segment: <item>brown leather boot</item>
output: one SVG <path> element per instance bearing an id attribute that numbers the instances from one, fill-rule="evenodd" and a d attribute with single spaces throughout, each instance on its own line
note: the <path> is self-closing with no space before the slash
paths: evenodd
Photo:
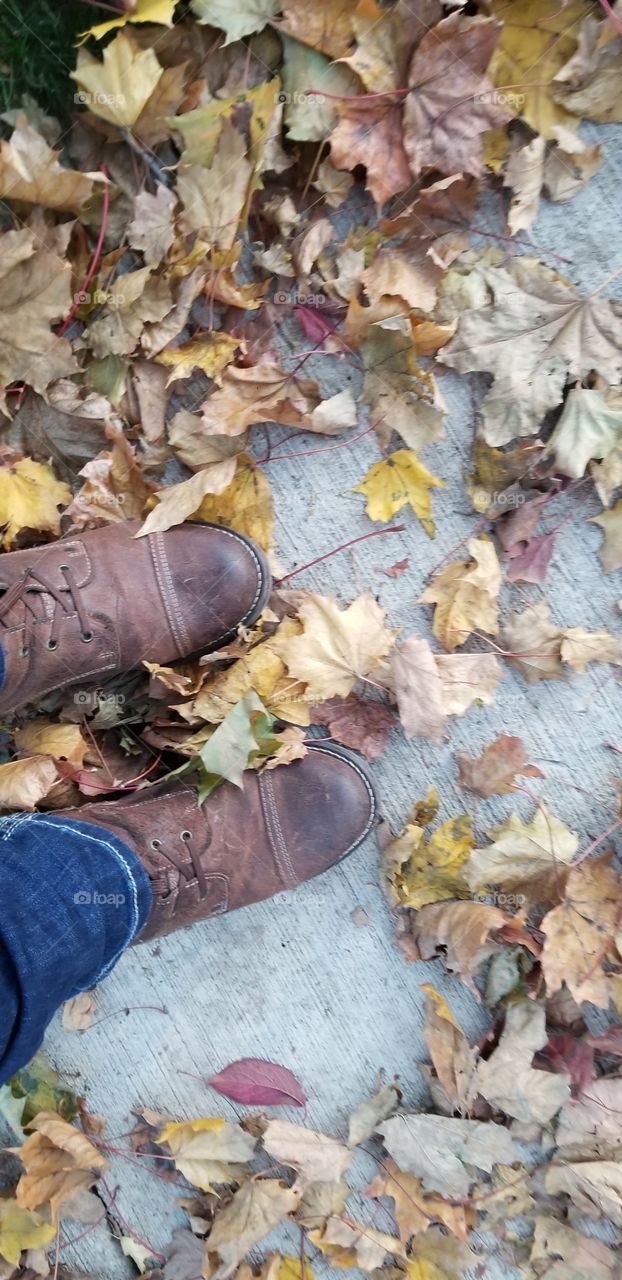
<path id="1" fill-rule="evenodd" d="M 270 591 L 270 572 L 263 554 L 249 539 L 217 525 L 191 523 L 136 539 L 139 521 L 108 526 L 61 539 L 56 543 L 3 555 L 0 561 L 0 635 L 5 657 L 5 682 L 0 692 L 0 714 L 68 685 L 95 684 L 139 665 L 143 660 L 164 663 L 218 647 L 234 634 L 240 624 L 253 622 L 263 609 Z"/>
<path id="2" fill-rule="evenodd" d="M 150 877 L 154 896 L 151 915 L 137 941 L 144 941 L 277 894 L 321 873 L 350 854 L 371 830 L 376 814 L 376 803 L 369 777 L 353 755 L 333 746 L 314 745 L 304 759 L 260 773 L 246 771 L 243 791 L 225 782 L 199 808 L 196 789 L 178 782 L 156 784 L 119 801 L 88 803 L 76 809 L 57 811 L 57 815 L 93 823 L 112 831 L 137 853 Z"/>

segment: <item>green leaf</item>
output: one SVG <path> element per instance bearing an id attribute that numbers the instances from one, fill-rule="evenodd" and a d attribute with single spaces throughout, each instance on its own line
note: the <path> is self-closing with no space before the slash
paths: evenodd
<path id="1" fill-rule="evenodd" d="M 40 1051 L 28 1064 L 11 1077 L 6 1086 L 14 1100 L 23 1101 L 20 1124 L 25 1128 L 36 1114 L 44 1110 L 57 1112 L 65 1121 L 70 1122 L 76 1117 L 78 1112 L 76 1099 L 72 1091 L 62 1085 L 59 1077 Z M 12 1116 L 16 1113 L 11 1108 Z"/>
<path id="2" fill-rule="evenodd" d="M 228 781 L 242 789 L 244 770 L 258 757 L 268 757 L 278 749 L 279 744 L 273 733 L 275 718 L 268 712 L 255 690 L 250 690 L 241 698 L 211 735 L 195 757 L 180 769 L 178 773 L 194 771 L 199 773 L 199 805 L 203 802 L 222 781 Z"/>

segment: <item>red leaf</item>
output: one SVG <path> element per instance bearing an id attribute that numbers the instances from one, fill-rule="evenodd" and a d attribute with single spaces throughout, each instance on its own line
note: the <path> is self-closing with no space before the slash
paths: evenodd
<path id="1" fill-rule="evenodd" d="M 299 1082 L 289 1070 L 281 1065 L 260 1059 L 244 1058 L 231 1064 L 206 1082 L 224 1096 L 241 1103 L 252 1105 L 286 1105 L 305 1106 L 307 1099 Z"/>
<path id="2" fill-rule="evenodd" d="M 323 314 L 315 307 L 304 304 L 297 304 L 294 308 L 295 313 L 306 337 L 312 342 L 318 343 L 336 330 L 336 320 L 335 315 Z"/>

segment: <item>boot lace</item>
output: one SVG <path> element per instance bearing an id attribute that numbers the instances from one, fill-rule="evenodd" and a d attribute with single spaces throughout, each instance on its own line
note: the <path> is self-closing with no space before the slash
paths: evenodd
<path id="1" fill-rule="evenodd" d="M 25 611 L 25 629 L 21 655 L 25 657 L 30 651 L 29 641 L 33 638 L 33 628 L 42 618 L 39 602 L 42 596 L 46 595 L 52 598 L 58 607 L 54 609 L 50 634 L 47 640 L 47 648 L 54 651 L 58 646 L 58 619 L 64 615 L 77 614 L 81 629 L 80 639 L 87 644 L 95 638 L 88 626 L 88 618 L 80 593 L 80 589 L 69 566 L 61 564 L 60 569 L 66 584 L 63 588 L 54 585 L 40 572 L 30 568 L 0 596 L 0 628 L 10 629 L 14 624 L 10 617 L 11 610 L 21 601 Z"/>
<path id="2" fill-rule="evenodd" d="M 202 860 L 202 853 L 209 847 L 212 837 L 211 831 L 208 827 L 205 839 L 201 839 L 201 847 L 199 848 L 191 831 L 187 829 L 181 831 L 178 838 L 181 843 L 180 847 L 172 847 L 154 836 L 149 842 L 149 849 L 155 851 L 172 866 L 180 875 L 180 882 L 184 880 L 188 883 L 197 880 L 200 900 L 204 900 L 208 893 L 208 886 L 205 869 Z M 155 866 L 152 873 L 154 877 L 157 873 Z"/>

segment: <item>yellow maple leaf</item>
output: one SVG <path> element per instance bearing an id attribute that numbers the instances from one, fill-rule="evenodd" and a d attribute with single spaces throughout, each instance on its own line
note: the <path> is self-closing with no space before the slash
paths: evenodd
<path id="1" fill-rule="evenodd" d="M 87 746 L 79 726 L 74 724 L 56 723 L 40 717 L 27 722 L 15 732 L 15 742 L 19 751 L 29 756 L 35 755 L 48 756 L 69 761 L 79 766 L 83 764 Z"/>
<path id="2" fill-rule="evenodd" d="M 272 543 L 274 520 L 272 496 L 269 483 L 261 470 L 253 465 L 247 455 L 241 455 L 236 474 L 226 488 L 220 494 L 208 494 L 203 500 L 195 515 L 196 519 L 218 523 L 234 529 L 256 541 L 263 549 L 269 550 Z"/>
<path id="3" fill-rule="evenodd" d="M 502 580 L 501 570 L 493 544 L 483 539 L 471 539 L 467 545 L 473 559 L 469 561 L 457 561 L 449 565 L 438 574 L 420 598 L 419 603 L 436 603 L 433 627 L 434 633 L 447 651 L 465 643 L 471 633 L 478 629 L 495 635 L 498 624 L 498 609 L 497 600 Z"/>
<path id="4" fill-rule="evenodd" d="M 83 101 L 95 115 L 124 129 L 135 124 L 157 85 L 162 73 L 162 68 L 152 48 L 143 49 L 126 31 L 121 31 L 104 50 L 102 62 L 84 49 L 80 49 L 76 70 L 70 73 L 82 92 L 74 96 L 79 101 Z"/>
<path id="5" fill-rule="evenodd" d="M 501 35 L 489 68 L 489 73 L 500 92 L 506 92 L 510 103 L 518 107 L 520 115 L 536 132 L 549 139 L 555 139 L 555 127 L 562 124 L 575 130 L 579 121 L 553 98 L 551 89 L 557 88 L 551 82 L 576 49 L 578 29 L 587 10 L 581 0 L 562 6 L 555 0 L 494 0 L 491 11 L 502 21 Z"/>
<path id="6" fill-rule="evenodd" d="M 362 482 L 352 490 L 363 493 L 367 500 L 367 513 L 372 520 L 388 521 L 409 502 L 428 536 L 435 537 L 435 526 L 431 514 L 431 502 L 429 489 L 433 487 L 445 487 L 445 482 L 434 475 L 421 463 L 413 450 L 403 449 L 395 452 L 387 459 L 373 464 Z"/>
<path id="7" fill-rule="evenodd" d="M 417 909 L 443 900 L 470 896 L 462 870 L 474 847 L 471 819 L 468 814 L 447 821 L 437 828 L 430 836 L 426 835 L 424 827 L 415 821 L 406 825 L 400 835 L 390 842 L 385 851 L 385 874 L 389 898 L 393 905 Z"/>
<path id="8" fill-rule="evenodd" d="M 317 701 L 336 695 L 347 696 L 358 679 L 365 678 L 389 652 L 394 642 L 394 635 L 385 627 L 385 613 L 370 593 L 364 593 L 342 611 L 333 599 L 320 595 L 308 595 L 298 612 L 304 628 L 303 635 L 288 637 L 275 643 L 275 649 L 283 658 L 291 675 L 309 685 L 308 692 Z"/>
<path id="9" fill-rule="evenodd" d="M 72 495 L 68 485 L 56 479 L 52 470 L 47 464 L 36 462 L 29 458 L 24 458 L 9 466 L 0 468 L 0 525 L 6 526 L 2 541 L 5 549 L 10 549 L 21 530 L 25 529 L 60 534 L 60 518 L 59 507 L 69 503 Z"/>
<path id="10" fill-rule="evenodd" d="M 18 1268 L 22 1251 L 30 1249 L 41 1249 L 52 1241 L 56 1233 L 56 1227 L 38 1215 L 19 1206 L 14 1199 L 0 1200 L 0 1257 L 12 1265 Z"/>
<path id="11" fill-rule="evenodd" d="M 135 6 L 131 12 L 124 13 L 113 19 L 94 26 L 81 34 L 81 41 L 85 40 L 90 36 L 100 39 L 114 29 L 123 27 L 128 23 L 140 23 L 147 22 L 171 27 L 173 20 L 173 16 L 177 0 L 136 0 Z"/>
<path id="12" fill-rule="evenodd" d="M 303 701 L 304 687 L 286 676 L 284 660 L 277 651 L 283 640 L 300 632 L 300 626 L 294 619 L 285 618 L 274 637 L 257 645 L 226 670 L 215 675 L 204 686 L 190 704 L 183 704 L 177 709 L 184 718 L 194 720 L 198 717 L 212 724 L 221 722 L 245 694 L 252 688 L 272 713 L 285 720 L 292 720 L 297 724 L 308 724 L 310 719 L 310 701 Z"/>
<path id="13" fill-rule="evenodd" d="M 156 361 L 171 368 L 171 372 L 167 381 L 167 387 L 176 380 L 190 376 L 194 369 L 201 369 L 208 377 L 215 378 L 227 366 L 240 345 L 240 341 L 224 333 L 214 332 L 201 339 L 194 339 L 176 348 L 166 348 L 154 357 Z"/>

